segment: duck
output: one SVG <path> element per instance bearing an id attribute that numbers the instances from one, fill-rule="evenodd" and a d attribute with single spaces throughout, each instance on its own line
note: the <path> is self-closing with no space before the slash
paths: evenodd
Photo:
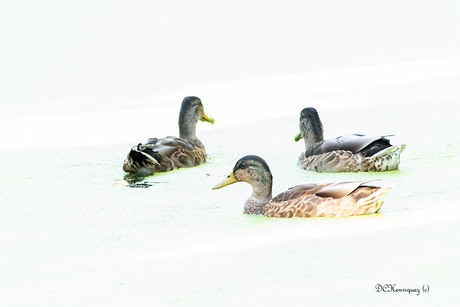
<path id="1" fill-rule="evenodd" d="M 214 125 L 215 120 L 205 114 L 203 105 L 201 99 L 195 96 L 188 96 L 183 99 L 180 110 L 178 123 L 179 127 L 179 137 L 172 136 L 168 136 L 164 138 L 150 138 L 146 142 L 138 144 L 132 147 L 123 163 L 123 170 L 128 173 L 138 176 L 149 176 L 159 172 L 167 172 L 174 169 L 197 166 L 206 162 L 206 156 L 205 147 L 196 135 L 196 128 L 198 121 L 207 122 Z"/>
<path id="2" fill-rule="evenodd" d="M 219 189 L 231 184 L 239 182 L 249 183 L 252 187 L 252 194 L 246 201 L 244 207 L 244 213 L 277 218 L 310 217 L 343 217 L 357 215 L 373 214 L 379 211 L 387 195 L 394 185 L 382 187 L 367 184 L 378 179 L 359 181 L 351 181 L 331 183 L 308 183 L 295 186 L 279 194 L 273 198 L 272 194 L 273 176 L 266 161 L 259 156 L 253 155 L 247 155 L 237 161 L 231 173 L 223 181 L 212 187 L 213 190 Z"/>
<path id="3" fill-rule="evenodd" d="M 406 148 L 406 144 L 398 145 L 391 145 L 389 138 L 394 135 L 377 136 L 358 134 L 352 134 L 324 140 L 323 134 L 324 132 L 323 125 L 316 109 L 312 107 L 308 107 L 303 109 L 300 114 L 299 125 L 300 132 L 293 138 L 297 142 L 303 138 L 305 145 L 305 150 L 300 154 L 297 165 L 303 170 L 319 172 L 378 172 L 394 170 L 398 169 L 400 162 L 400 155 Z"/>

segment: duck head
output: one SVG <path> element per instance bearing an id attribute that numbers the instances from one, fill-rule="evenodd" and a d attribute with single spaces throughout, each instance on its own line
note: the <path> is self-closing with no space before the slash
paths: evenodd
<path id="1" fill-rule="evenodd" d="M 207 116 L 204 111 L 204 108 L 201 101 L 198 97 L 192 96 L 188 96 L 183 99 L 179 116 L 179 126 L 180 138 L 192 139 L 196 137 L 196 124 L 200 121 L 206 122 L 214 124 L 215 120 Z"/>
<path id="2" fill-rule="evenodd" d="M 235 165 L 230 175 L 228 175 L 226 179 L 212 188 L 213 190 L 218 189 L 237 182 L 244 182 L 248 183 L 252 186 L 253 190 L 251 197 L 263 202 L 264 203 L 268 202 L 272 197 L 272 183 L 273 177 L 267 163 L 261 157 L 254 155 L 248 155 L 238 160 Z"/>
<path id="3" fill-rule="evenodd" d="M 323 131 L 323 126 L 316 109 L 311 107 L 303 109 L 300 114 L 299 124 L 299 128 L 300 132 L 295 136 L 294 140 L 297 142 L 301 139 L 304 139 L 305 145 L 306 150 L 311 146 L 316 143 L 324 140 L 323 135 L 324 129 Z"/>

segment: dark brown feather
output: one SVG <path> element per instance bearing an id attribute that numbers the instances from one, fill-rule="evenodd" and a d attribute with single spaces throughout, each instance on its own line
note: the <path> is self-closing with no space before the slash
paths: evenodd
<path id="1" fill-rule="evenodd" d="M 366 136 L 357 134 L 351 135 L 343 136 L 336 138 L 327 139 L 323 141 L 316 143 L 309 148 L 305 152 L 305 156 L 307 157 L 315 155 L 318 155 L 338 150 L 349 151 L 355 154 L 368 147 L 374 143 L 377 142 L 382 149 L 386 148 L 391 146 L 388 139 L 381 136 Z"/>

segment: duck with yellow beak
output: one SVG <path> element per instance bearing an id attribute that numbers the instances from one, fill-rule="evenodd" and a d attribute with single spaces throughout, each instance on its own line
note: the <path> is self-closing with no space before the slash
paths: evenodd
<path id="1" fill-rule="evenodd" d="M 317 217 L 336 216 L 341 217 L 355 215 L 372 214 L 378 212 L 381 207 L 386 196 L 393 186 L 382 187 L 367 185 L 371 180 L 353 182 L 323 183 L 311 183 L 299 185 L 289 189 L 273 198 L 272 193 L 272 183 L 273 177 L 267 163 L 260 156 L 248 155 L 237 161 L 232 172 L 225 180 L 213 187 L 213 191 L 237 182 L 247 182 L 254 188 L 251 195 L 247 200 L 244 207 L 244 214 L 258 214 L 270 217 L 286 218 L 295 217 Z"/>
<path id="2" fill-rule="evenodd" d="M 179 116 L 179 137 L 169 136 L 161 139 L 155 138 L 151 138 L 146 142 L 132 147 L 125 160 L 123 166 L 125 172 L 133 173 L 140 176 L 148 176 L 158 172 L 165 172 L 176 168 L 187 167 L 193 167 L 206 162 L 206 156 L 205 147 L 196 135 L 196 126 L 199 121 L 207 122 L 214 125 L 214 119 L 207 116 L 204 111 L 204 108 L 200 99 L 194 96 L 188 96 L 183 99 Z"/>

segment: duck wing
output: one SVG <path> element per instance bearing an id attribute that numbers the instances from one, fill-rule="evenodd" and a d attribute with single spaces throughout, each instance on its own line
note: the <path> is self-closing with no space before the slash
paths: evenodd
<path id="1" fill-rule="evenodd" d="M 146 143 L 139 146 L 144 150 L 150 150 L 170 160 L 174 163 L 174 167 L 193 167 L 206 162 L 206 155 L 204 146 L 199 139 L 191 139 L 193 140 L 184 139 L 172 136 L 161 139 L 151 139 Z"/>
<path id="2" fill-rule="evenodd" d="M 138 173 L 144 175 L 150 175 L 157 172 L 164 172 L 169 171 L 176 167 L 191 167 L 200 164 L 205 161 L 204 147 L 199 140 L 187 140 L 171 136 L 160 139 L 156 138 L 152 138 L 145 142 L 133 147 L 129 153 L 124 163 L 123 168 L 124 171 Z"/>
<path id="3" fill-rule="evenodd" d="M 334 184 L 326 186 L 324 188 L 314 194 L 317 196 L 326 198 L 331 197 L 335 199 L 343 198 L 351 193 L 359 187 L 369 182 L 376 181 L 380 179 L 371 179 L 373 180 L 357 181 L 355 182 L 351 181 L 334 183 Z"/>
<path id="4" fill-rule="evenodd" d="M 360 186 L 362 186 L 370 182 L 379 180 L 381 179 L 371 179 L 373 180 L 357 181 L 352 181 L 333 183 L 325 183 L 321 184 L 317 183 L 311 183 L 299 185 L 291 188 L 284 192 L 279 194 L 270 201 L 278 203 L 305 197 L 310 195 L 314 195 L 326 198 L 331 197 L 335 199 L 342 198 L 350 194 Z"/>
<path id="5" fill-rule="evenodd" d="M 376 149 L 378 151 L 391 146 L 389 140 L 384 137 L 386 136 L 369 136 L 358 134 L 354 134 L 352 135 L 341 136 L 337 138 L 327 139 L 323 141 L 316 143 L 309 148 L 305 152 L 305 156 L 307 157 L 315 155 L 319 155 L 330 152 L 341 150 L 345 151 L 349 151 L 355 154 L 363 150 L 368 147 L 372 148 L 374 154 Z M 369 146 L 376 142 L 375 146 Z"/>
<path id="6" fill-rule="evenodd" d="M 186 150 L 193 150 L 193 144 L 186 140 L 177 137 L 169 136 L 161 139 L 153 138 L 149 139 L 146 143 L 139 145 L 139 150 L 148 149 L 159 154 L 167 157 L 171 157 L 175 152 L 181 149 Z"/>
<path id="7" fill-rule="evenodd" d="M 319 184 L 313 183 L 309 183 L 307 184 L 303 184 L 290 188 L 286 191 L 281 193 L 272 199 L 273 202 L 282 202 L 304 197 L 309 195 L 313 195 L 316 193 L 321 191 L 325 186 L 330 185 L 333 183 Z"/>

